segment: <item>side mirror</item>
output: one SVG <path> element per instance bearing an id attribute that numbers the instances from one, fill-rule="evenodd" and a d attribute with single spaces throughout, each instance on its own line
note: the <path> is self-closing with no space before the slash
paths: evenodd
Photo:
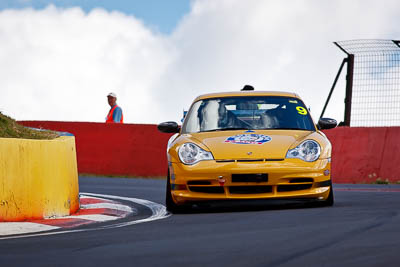
<path id="1" fill-rule="evenodd" d="M 180 131 L 180 127 L 176 122 L 172 121 L 168 121 L 168 122 L 159 123 L 157 127 L 160 132 L 167 133 L 178 133 Z"/>
<path id="2" fill-rule="evenodd" d="M 337 121 L 335 119 L 327 118 L 320 118 L 317 125 L 320 130 L 335 128 L 337 125 Z"/>

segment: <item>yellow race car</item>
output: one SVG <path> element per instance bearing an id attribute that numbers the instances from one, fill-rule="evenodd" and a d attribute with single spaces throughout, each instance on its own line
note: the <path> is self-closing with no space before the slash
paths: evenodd
<path id="1" fill-rule="evenodd" d="M 320 130 L 336 127 L 337 123 L 334 119 L 321 118 L 316 126 L 313 121 L 308 110 L 298 95 L 293 93 L 281 92 L 254 91 L 250 85 L 240 91 L 208 94 L 200 96 L 195 99 L 183 121 L 182 128 L 175 122 L 165 122 L 158 125 L 160 131 L 168 133 L 177 133 L 169 139 L 167 150 L 168 170 L 166 197 L 166 208 L 172 212 L 181 212 L 190 208 L 191 204 L 207 201 L 255 199 L 291 199 L 314 200 L 325 206 L 333 205 L 334 199 L 331 181 L 331 143 Z"/>

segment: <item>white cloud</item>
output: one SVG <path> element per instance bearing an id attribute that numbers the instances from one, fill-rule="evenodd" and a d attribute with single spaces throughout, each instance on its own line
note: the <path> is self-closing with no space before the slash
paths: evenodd
<path id="1" fill-rule="evenodd" d="M 62 10 L 51 6 L 40 12 L 29 9 L 18 11 L 3 11 L 0 16 L 0 72 L 2 76 L 0 83 L 1 92 L 0 107 L 2 111 L 18 119 L 47 120 L 103 121 L 109 108 L 106 97 L 108 92 L 115 91 L 119 96 L 121 106 L 125 107 L 128 122 L 146 121 L 142 111 L 149 108 L 148 102 L 151 102 L 152 84 L 167 66 L 169 56 L 165 41 L 145 28 L 140 21 L 117 12 L 109 13 L 99 8 L 86 15 L 80 8 Z"/>
<path id="2" fill-rule="evenodd" d="M 204 0 L 192 2 L 192 11 L 184 17 L 174 32 L 169 36 L 160 35 L 146 28 L 142 22 L 133 17 L 116 12 L 107 12 L 99 8 L 86 15 L 80 8 L 58 9 L 52 6 L 40 11 L 30 9 L 20 10 L 7 10 L 0 13 L 0 110 L 20 120 L 103 121 L 108 109 L 105 95 L 110 91 L 116 91 L 119 96 L 118 103 L 123 107 L 125 120 L 129 123 L 156 123 L 166 120 L 180 120 L 182 109 L 188 107 L 195 96 L 209 92 L 238 90 L 245 84 L 252 84 L 259 90 L 285 90 L 297 92 L 312 109 L 313 118 L 318 117 L 340 64 L 345 55 L 333 45 L 332 41 L 363 38 L 375 38 L 396 39 L 399 35 L 398 25 L 400 20 L 396 13 L 400 6 L 399 1 L 349 1 L 343 0 L 331 1 L 309 0 L 277 1 Z M 342 120 L 344 88 L 341 82 L 325 115 Z"/>

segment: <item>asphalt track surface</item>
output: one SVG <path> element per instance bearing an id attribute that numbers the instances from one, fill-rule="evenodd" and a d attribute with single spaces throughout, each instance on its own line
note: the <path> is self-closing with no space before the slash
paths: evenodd
<path id="1" fill-rule="evenodd" d="M 322 208 L 279 203 L 264 207 L 259 204 L 243 205 L 239 208 L 215 207 L 208 209 L 198 209 L 188 214 L 177 214 L 161 220 L 119 228 L 13 239 L 0 240 L 0 266 L 186 266 L 400 266 L 400 185 L 334 185 L 336 201 L 334 207 Z M 165 181 L 151 179 L 96 178 L 80 177 L 80 191 L 85 192 L 138 198 L 164 204 Z M 144 207 L 138 207 L 142 218 L 149 216 L 150 211 Z"/>

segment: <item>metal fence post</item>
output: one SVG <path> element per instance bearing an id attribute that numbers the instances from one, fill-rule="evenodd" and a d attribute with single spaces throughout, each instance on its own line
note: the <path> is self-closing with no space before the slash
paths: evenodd
<path id="1" fill-rule="evenodd" d="M 344 121 L 344 125 L 346 126 L 350 126 L 351 114 L 352 93 L 353 83 L 354 62 L 354 54 L 349 54 L 347 60 L 347 66 L 346 87 L 345 108 Z"/>
<path id="2" fill-rule="evenodd" d="M 327 99 L 325 103 L 324 107 L 321 113 L 320 118 L 322 118 L 323 117 L 329 102 L 332 95 L 334 88 L 335 90 L 336 84 L 339 78 L 342 71 L 344 64 L 347 62 L 347 58 L 344 58 L 341 64 L 332 86 Z"/>

